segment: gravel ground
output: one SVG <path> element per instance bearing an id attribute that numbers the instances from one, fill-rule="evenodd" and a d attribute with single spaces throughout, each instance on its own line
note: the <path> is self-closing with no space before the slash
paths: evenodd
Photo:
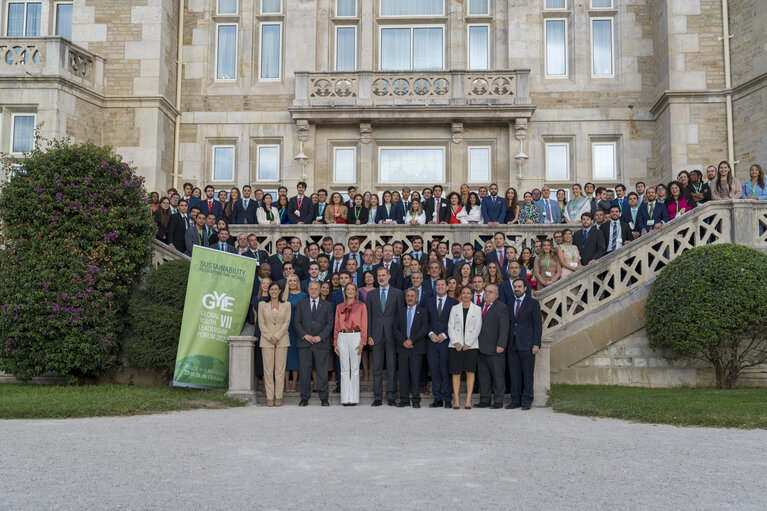
<path id="1" fill-rule="evenodd" d="M 0 421 L 0 509 L 354 509 L 767 509 L 767 432 L 633 424 L 611 419 L 593 420 L 536 408 L 531 411 L 414 409 L 283 406 L 277 410 L 258 407 L 194 411 L 122 418 Z"/>

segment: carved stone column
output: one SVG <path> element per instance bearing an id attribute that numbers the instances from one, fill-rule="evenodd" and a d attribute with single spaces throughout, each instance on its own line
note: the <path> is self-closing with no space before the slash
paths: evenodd
<path id="1" fill-rule="evenodd" d="M 229 343 L 229 388 L 227 394 L 228 396 L 251 403 L 256 403 L 255 378 L 255 369 L 254 362 L 256 337 L 250 336 L 232 336 L 227 339 Z"/>

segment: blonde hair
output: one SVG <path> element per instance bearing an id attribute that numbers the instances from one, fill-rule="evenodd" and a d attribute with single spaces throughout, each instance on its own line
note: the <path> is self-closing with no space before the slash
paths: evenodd
<path id="1" fill-rule="evenodd" d="M 355 290 L 354 301 L 353 303 L 359 302 L 358 297 L 358 287 L 355 283 L 351 282 L 349 282 L 344 288 L 343 293 L 344 303 L 347 303 L 348 297 L 347 299 L 346 292 L 349 287 L 349 286 L 353 286 Z"/>
<path id="2" fill-rule="evenodd" d="M 290 293 L 289 285 L 291 280 L 291 279 L 295 279 L 298 284 L 298 290 L 301 291 L 300 286 L 300 280 L 296 274 L 292 274 L 286 278 L 286 282 L 282 297 L 283 301 L 286 301 Z"/>

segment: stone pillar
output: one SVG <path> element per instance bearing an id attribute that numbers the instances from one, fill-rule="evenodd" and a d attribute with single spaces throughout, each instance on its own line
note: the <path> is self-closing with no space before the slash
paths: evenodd
<path id="1" fill-rule="evenodd" d="M 759 249 L 759 215 L 762 211 L 757 208 L 756 201 L 746 200 L 736 200 L 732 202 L 732 208 L 731 213 L 732 217 L 731 228 L 731 242 L 741 245 L 747 246 Z"/>
<path id="2" fill-rule="evenodd" d="M 534 398 L 533 405 L 537 407 L 541 407 L 545 406 L 548 400 L 548 394 L 550 387 L 550 341 L 543 340 L 541 348 L 536 356 L 534 375 Z"/>
<path id="3" fill-rule="evenodd" d="M 232 336 L 227 339 L 229 343 L 229 388 L 227 395 L 231 397 L 255 404 L 256 400 L 255 381 L 254 351 L 255 347 L 256 337 L 250 336 Z"/>

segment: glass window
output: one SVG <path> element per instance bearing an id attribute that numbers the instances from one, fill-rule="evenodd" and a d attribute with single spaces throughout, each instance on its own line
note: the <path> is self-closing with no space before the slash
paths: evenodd
<path id="1" fill-rule="evenodd" d="M 336 16 L 343 17 L 356 17 L 356 0 L 337 0 Z"/>
<path id="2" fill-rule="evenodd" d="M 280 24 L 262 24 L 261 29 L 261 48 L 260 71 L 260 78 L 265 79 L 280 79 L 281 28 Z"/>
<path id="3" fill-rule="evenodd" d="M 218 5 L 217 9 L 218 14 L 237 14 L 237 0 L 218 0 Z"/>
<path id="4" fill-rule="evenodd" d="M 567 54 L 566 31 L 566 20 L 560 19 L 550 19 L 545 21 L 546 39 L 546 75 L 553 76 L 565 76 L 567 73 Z"/>
<path id="5" fill-rule="evenodd" d="M 414 27 L 412 28 L 385 28 L 381 30 L 381 70 L 407 70 L 411 69 L 424 70 L 443 69 L 443 27 Z"/>
<path id="6" fill-rule="evenodd" d="M 72 36 L 72 13 L 73 5 L 70 3 L 58 3 L 56 6 L 56 19 L 55 34 L 64 38 L 71 40 Z"/>
<path id="7" fill-rule="evenodd" d="M 554 181 L 564 181 L 568 179 L 568 162 L 569 144 L 546 144 L 546 179 Z"/>
<path id="8" fill-rule="evenodd" d="M 40 35 L 41 11 L 41 2 L 10 2 L 8 5 L 8 17 L 6 31 L 7 36 L 11 37 L 16 36 L 35 37 Z"/>
<path id="9" fill-rule="evenodd" d="M 612 6 L 612 0 L 591 0 L 591 4 L 592 8 L 611 8 Z"/>
<path id="10" fill-rule="evenodd" d="M 469 69 L 489 69 L 489 27 L 486 25 L 473 25 L 469 27 Z"/>
<path id="11" fill-rule="evenodd" d="M 355 182 L 355 148 L 335 148 L 334 153 L 334 182 L 342 183 Z"/>
<path id="12" fill-rule="evenodd" d="M 592 54 L 593 68 L 592 73 L 597 76 L 602 75 L 604 76 L 613 75 L 613 50 L 612 19 L 592 19 Z"/>
<path id="13" fill-rule="evenodd" d="M 213 151 L 213 181 L 233 181 L 234 167 L 234 146 L 214 146 Z"/>
<path id="14" fill-rule="evenodd" d="M 444 180 L 444 148 L 432 147 L 428 148 L 380 148 L 380 182 L 385 183 L 438 183 Z"/>
<path id="15" fill-rule="evenodd" d="M 615 143 L 593 143 L 593 177 L 595 180 L 600 179 L 616 179 L 615 148 Z"/>
<path id="16" fill-rule="evenodd" d="M 470 0 L 469 7 L 469 15 L 489 15 L 489 0 Z"/>
<path id="17" fill-rule="evenodd" d="M 278 179 L 279 173 L 279 146 L 271 145 L 262 145 L 257 147 L 257 180 L 274 181 Z"/>
<path id="18" fill-rule="evenodd" d="M 564 9 L 566 6 L 565 0 L 546 0 L 545 3 L 545 8 L 548 9 Z"/>
<path id="19" fill-rule="evenodd" d="M 262 7 L 261 14 L 277 14 L 281 12 L 281 0 L 262 0 Z"/>
<path id="20" fill-rule="evenodd" d="M 341 71 L 348 71 L 355 70 L 356 66 L 356 27 L 342 26 L 344 27 L 337 27 L 336 36 L 336 70 Z"/>
<path id="21" fill-rule="evenodd" d="M 12 144 L 11 153 L 29 153 L 34 147 L 34 139 L 35 119 L 35 115 L 13 115 L 12 138 Z"/>
<path id="22" fill-rule="evenodd" d="M 216 72 L 216 79 L 221 80 L 235 80 L 236 76 L 237 45 L 236 41 L 237 31 L 237 25 L 218 25 Z"/>
<path id="23" fill-rule="evenodd" d="M 444 0 L 380 0 L 380 10 L 381 16 L 440 16 L 444 14 Z"/>
<path id="24" fill-rule="evenodd" d="M 479 182 L 486 183 L 490 181 L 490 147 L 469 147 L 469 173 L 468 180 L 471 182 Z"/>

